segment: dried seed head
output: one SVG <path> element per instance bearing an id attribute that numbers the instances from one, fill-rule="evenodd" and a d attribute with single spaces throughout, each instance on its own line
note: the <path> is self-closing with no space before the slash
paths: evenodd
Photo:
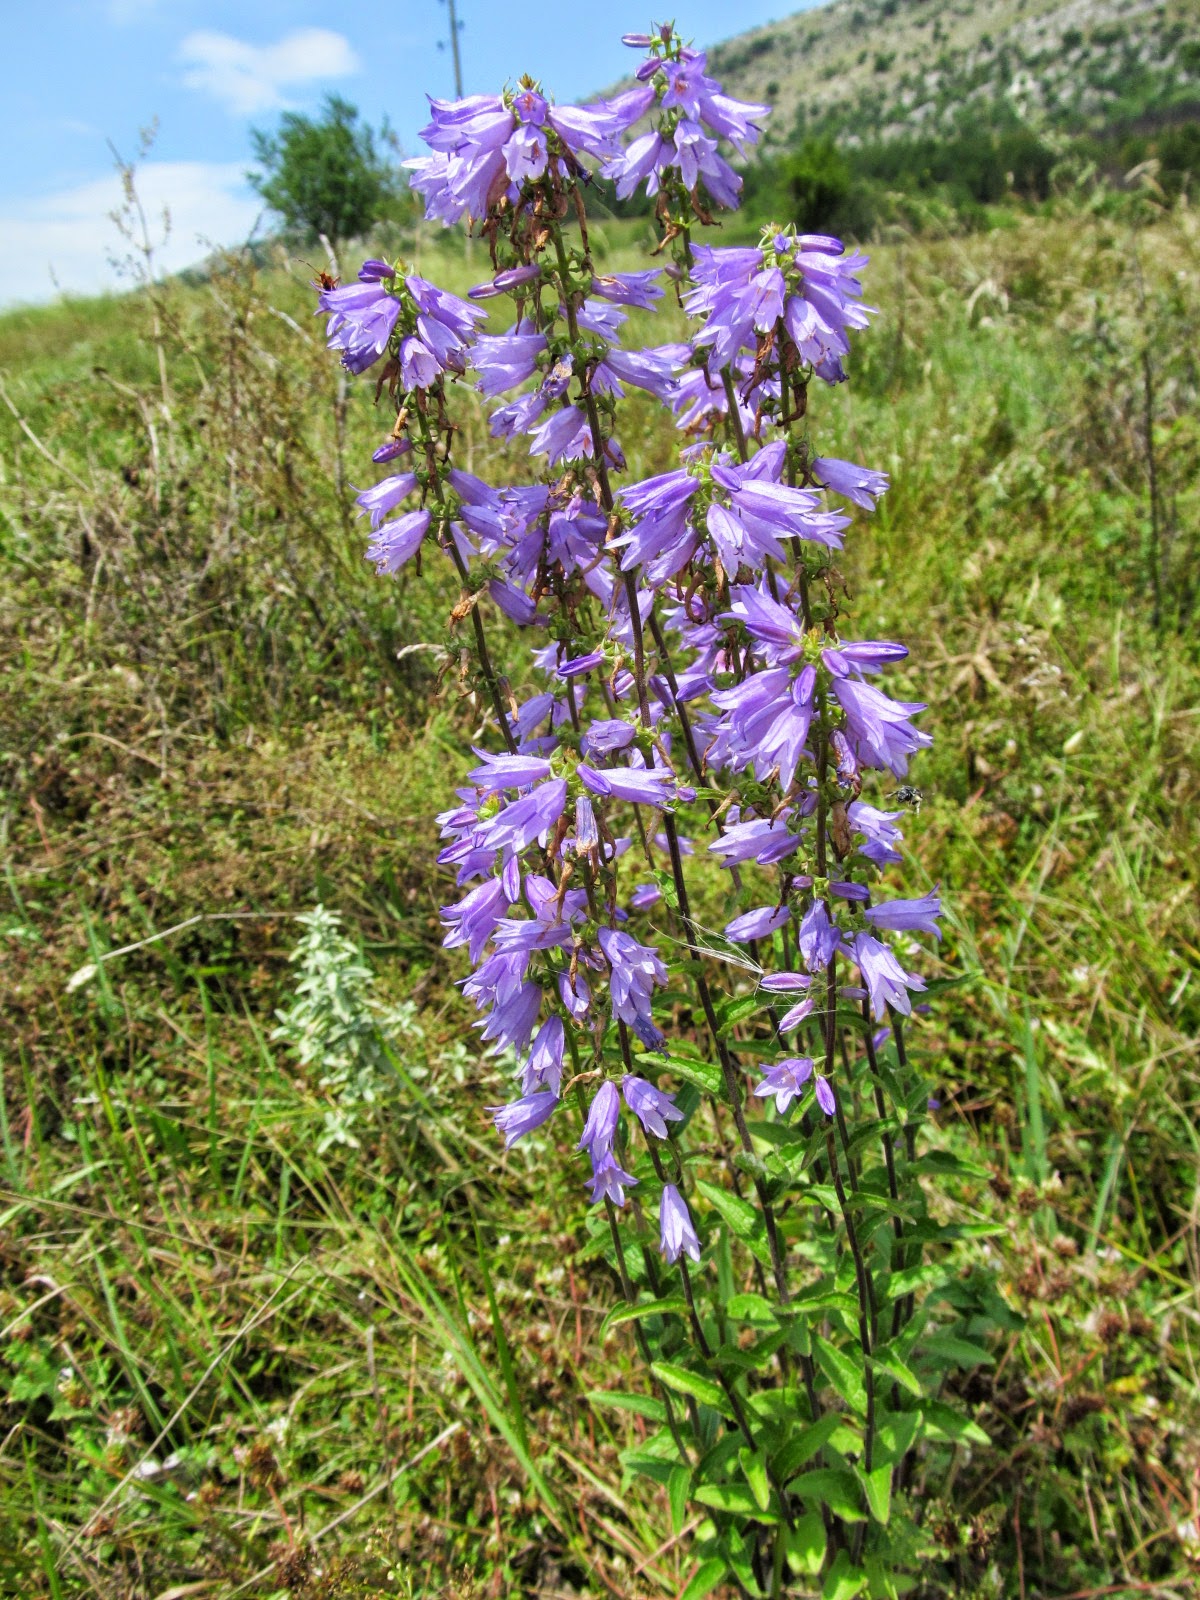
<path id="1" fill-rule="evenodd" d="M 1125 1321 L 1119 1312 L 1109 1311 L 1101 1315 L 1097 1324 L 1097 1335 L 1102 1342 L 1110 1346 L 1117 1342 L 1126 1332 Z"/>

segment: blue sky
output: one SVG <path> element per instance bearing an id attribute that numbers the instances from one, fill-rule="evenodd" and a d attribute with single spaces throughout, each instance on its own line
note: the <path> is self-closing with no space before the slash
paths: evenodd
<path id="1" fill-rule="evenodd" d="M 157 135 L 141 167 L 139 191 L 154 219 L 169 205 L 173 227 L 160 261 L 172 271 L 203 257 L 209 245 L 236 243 L 259 222 L 260 204 L 245 182 L 252 126 L 272 128 L 284 108 L 315 110 L 331 89 L 345 95 L 376 126 L 386 114 L 409 153 L 415 153 L 427 92 L 453 94 L 450 53 L 437 47 L 449 31 L 445 0 L 346 0 L 338 7 L 288 0 L 46 0 L 5 8 L 5 48 L 0 73 L 8 136 L 0 145 L 0 228 L 7 268 L 2 300 L 44 301 L 60 290 L 83 294 L 117 282 L 109 259 L 118 241 L 108 216 L 119 197 L 108 140 L 125 156 L 136 155 L 140 130 L 157 118 Z M 620 6 L 565 4 L 560 0 L 458 0 L 465 92 L 493 90 L 525 70 L 535 73 L 560 100 L 580 100 L 614 82 L 638 58 L 619 44 L 620 32 L 646 29 L 651 16 L 634 0 Z M 691 0 L 675 14 L 682 31 L 707 44 L 801 8 L 792 0 L 742 0 L 736 8 L 713 0 Z"/>

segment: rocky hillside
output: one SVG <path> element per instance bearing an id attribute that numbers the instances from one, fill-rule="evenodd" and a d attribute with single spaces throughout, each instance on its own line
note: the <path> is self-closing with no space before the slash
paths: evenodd
<path id="1" fill-rule="evenodd" d="M 1145 129 L 1200 115 L 1200 34 L 1193 0 L 940 0 L 837 0 L 731 39 L 710 50 L 710 68 L 733 94 L 774 104 L 767 149 L 789 145 L 806 132 L 836 133 L 845 144 L 921 134 L 941 137 L 978 124 L 979 120 L 1076 131 L 1126 125 Z"/>

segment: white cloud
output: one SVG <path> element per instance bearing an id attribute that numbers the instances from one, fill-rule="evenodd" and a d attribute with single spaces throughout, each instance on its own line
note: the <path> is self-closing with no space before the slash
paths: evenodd
<path id="1" fill-rule="evenodd" d="M 14 207 L 11 201 L 0 216 L 0 235 L 5 239 L 6 287 L 10 301 L 40 301 L 52 298 L 57 288 L 80 295 L 120 287 L 125 283 L 111 261 L 128 253 L 110 215 L 122 202 L 121 181 L 115 173 Z M 171 273 L 203 260 L 213 248 L 240 243 L 251 233 L 262 210 L 261 201 L 247 188 L 241 163 L 147 162 L 137 169 L 137 187 L 154 243 L 163 238 L 163 208 L 169 210 L 171 226 L 166 241 L 155 254 L 159 271 Z"/>
<path id="2" fill-rule="evenodd" d="M 183 79 L 184 85 L 213 95 L 236 115 L 251 115 L 287 105 L 283 90 L 319 80 L 349 76 L 361 70 L 358 58 L 344 35 L 320 28 L 302 28 L 287 35 L 274 44 L 258 47 L 219 32 L 197 31 L 188 35 L 179 47 L 178 58 L 185 68 Z"/>

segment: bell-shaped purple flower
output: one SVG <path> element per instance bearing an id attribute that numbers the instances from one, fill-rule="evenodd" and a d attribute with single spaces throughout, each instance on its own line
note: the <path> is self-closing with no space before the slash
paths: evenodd
<path id="1" fill-rule="evenodd" d="M 668 1263 L 676 1263 L 682 1252 L 697 1262 L 700 1257 L 700 1246 L 686 1202 L 675 1185 L 668 1183 L 663 1186 L 660 1210 L 660 1248 Z"/>
<path id="2" fill-rule="evenodd" d="M 860 933 L 854 940 L 854 958 L 869 992 L 873 1013 L 877 1021 L 883 1019 L 889 1006 L 905 1015 L 911 1013 L 911 1001 L 909 991 L 920 991 L 926 988 L 924 979 L 903 969 L 893 952 L 870 934 Z"/>
<path id="3" fill-rule="evenodd" d="M 510 848 L 521 852 L 557 822 L 565 807 L 567 791 L 565 779 L 549 779 L 529 794 L 505 806 L 480 832 L 480 842 L 493 849 Z"/>
<path id="4" fill-rule="evenodd" d="M 660 1090 L 646 1079 L 628 1074 L 623 1080 L 622 1088 L 626 1104 L 637 1117 L 646 1131 L 665 1141 L 669 1136 L 668 1121 L 683 1121 L 684 1114 L 676 1106 L 672 1095 Z"/>
<path id="5" fill-rule="evenodd" d="M 486 397 L 494 397 L 517 387 L 535 374 L 538 358 L 546 351 L 547 343 L 544 334 L 523 331 L 497 336 L 481 335 L 472 346 L 469 358 L 471 367 L 480 375 L 479 389 Z"/>
<path id="6" fill-rule="evenodd" d="M 553 1015 L 540 1027 L 529 1056 L 523 1068 L 522 1091 L 527 1095 L 536 1090 L 548 1089 L 557 1097 L 560 1093 L 565 1045 L 564 1025 L 560 1017 Z"/>
<path id="7" fill-rule="evenodd" d="M 602 1084 L 593 1098 L 577 1149 L 588 1151 L 595 1162 L 598 1155 L 611 1151 L 620 1112 L 620 1098 L 615 1084 L 607 1080 Z"/>
<path id="8" fill-rule="evenodd" d="M 373 562 L 379 575 L 392 574 L 416 554 L 430 525 L 432 514 L 428 511 L 412 511 L 383 525 L 377 530 L 367 548 L 366 557 Z"/>
<path id="9" fill-rule="evenodd" d="M 581 762 L 576 771 L 582 782 L 596 794 L 625 800 L 635 804 L 640 803 L 662 808 L 675 799 L 675 775 L 668 767 L 630 768 L 620 767 L 597 770 Z"/>
<path id="10" fill-rule="evenodd" d="M 610 968 L 610 991 L 613 1015 L 637 1029 L 639 1022 L 650 1023 L 652 991 L 655 985 L 665 985 L 667 981 L 666 967 L 654 949 L 640 944 L 622 929 L 600 928 L 598 935 L 601 948 Z M 654 1033 L 660 1041 L 662 1037 L 654 1028 Z"/>
<path id="11" fill-rule="evenodd" d="M 833 1088 L 829 1081 L 822 1074 L 817 1074 L 814 1080 L 814 1093 L 817 1104 L 822 1112 L 828 1117 L 834 1117 L 836 1110 L 836 1100 Z"/>
<path id="12" fill-rule="evenodd" d="M 508 897 L 500 879 L 492 878 L 477 886 L 458 904 L 441 907 L 441 920 L 449 930 L 442 942 L 449 949 L 466 943 L 471 963 L 478 963 L 485 947 L 508 905 Z"/>
<path id="13" fill-rule="evenodd" d="M 866 920 L 874 926 L 888 931 L 927 932 L 940 939 L 941 935 L 937 920 L 941 913 L 940 895 L 933 891 L 918 899 L 896 899 L 872 905 L 865 912 Z"/>
<path id="14" fill-rule="evenodd" d="M 831 921 L 823 899 L 815 899 L 802 920 L 798 933 L 798 943 L 807 968 L 812 973 L 823 971 L 828 965 L 840 941 L 840 933 L 836 925 Z"/>
<path id="15" fill-rule="evenodd" d="M 791 920 L 787 905 L 756 908 L 741 914 L 728 923 L 725 929 L 725 936 L 735 942 L 748 942 L 768 937 Z"/>
<path id="16" fill-rule="evenodd" d="M 387 291 L 376 278 L 321 291 L 318 299 L 318 313 L 328 313 L 327 332 L 328 348 L 342 352 L 342 363 L 351 373 L 362 373 L 384 354 L 400 314 L 400 299 Z"/>
<path id="17" fill-rule="evenodd" d="M 359 492 L 355 500 L 360 509 L 359 515 L 369 515 L 372 532 L 377 530 L 390 512 L 416 488 L 417 481 L 414 473 L 406 472 L 387 477 L 368 489 Z"/>
<path id="18" fill-rule="evenodd" d="M 599 1152 L 591 1151 L 593 1175 L 588 1181 L 591 1201 L 594 1205 L 608 1199 L 619 1208 L 625 1205 L 625 1189 L 636 1185 L 638 1180 L 619 1166 L 611 1150 L 606 1149 Z"/>
<path id="19" fill-rule="evenodd" d="M 523 1136 L 545 1123 L 554 1111 L 558 1103 L 557 1095 L 547 1090 L 526 1095 L 516 1101 L 500 1106 L 486 1107 L 498 1130 L 504 1134 L 506 1149 Z"/>
<path id="20" fill-rule="evenodd" d="M 795 1099 L 802 1094 L 804 1085 L 813 1074 L 813 1060 L 808 1057 L 783 1058 L 765 1070 L 763 1078 L 753 1091 L 754 1095 L 761 1098 L 774 1097 L 778 1114 L 784 1114 Z"/>
<path id="21" fill-rule="evenodd" d="M 814 474 L 826 488 L 852 501 L 856 505 L 868 511 L 873 510 L 878 500 L 890 485 L 888 474 L 864 468 L 836 458 L 816 458 L 812 464 Z"/>
<path id="22" fill-rule="evenodd" d="M 835 677 L 833 681 L 834 694 L 846 715 L 847 723 L 846 731 L 858 761 L 865 766 L 889 768 L 898 778 L 906 774 L 909 755 L 932 744 L 931 736 L 912 727 L 909 717 L 925 709 L 924 703 L 894 701 L 870 684 L 855 679 Z"/>

